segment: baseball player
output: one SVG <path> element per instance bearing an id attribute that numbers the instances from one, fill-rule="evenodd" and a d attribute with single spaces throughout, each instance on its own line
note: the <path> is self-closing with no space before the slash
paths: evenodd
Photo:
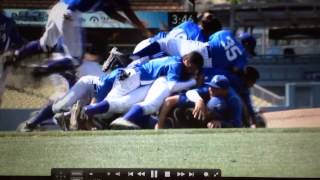
<path id="1" fill-rule="evenodd" d="M 101 67 L 98 63 L 101 61 L 102 53 L 102 49 L 99 48 L 91 44 L 87 44 L 86 47 L 86 53 L 85 53 L 83 58 L 83 62 L 79 68 L 77 70 L 76 77 L 72 76 L 72 77 L 65 76 L 65 74 L 61 74 L 67 79 L 70 88 L 72 87 L 77 78 L 80 78 L 85 76 L 88 75 L 99 77 L 103 76 L 104 74 L 101 69 Z M 40 110 L 38 114 L 37 115 L 32 117 L 18 126 L 17 131 L 22 132 L 30 132 L 34 130 L 34 129 L 38 127 L 38 125 L 48 120 L 53 118 L 54 114 L 52 110 L 52 106 L 53 104 L 51 101 L 50 103 Z"/>
<path id="2" fill-rule="evenodd" d="M 160 112 L 159 118 L 159 122 L 156 128 L 164 128 L 166 121 L 168 115 L 173 108 L 177 106 L 181 108 L 190 107 L 194 106 L 192 113 L 193 119 L 204 120 L 208 120 L 207 115 L 207 111 L 206 104 L 211 97 L 218 97 L 223 98 L 226 102 L 226 108 L 229 115 L 227 117 L 225 116 L 218 121 L 211 121 L 207 124 L 209 128 L 218 127 L 241 127 L 242 125 L 241 116 L 242 118 L 242 106 L 241 101 L 239 97 L 234 90 L 230 87 L 229 80 L 223 75 L 215 75 L 210 82 L 206 83 L 205 82 L 205 86 L 195 89 L 187 91 L 185 94 L 177 95 L 169 97 L 164 102 Z M 220 120 L 223 119 L 223 121 Z"/>
<path id="3" fill-rule="evenodd" d="M 209 88 L 203 89 L 199 91 L 195 90 L 188 91 L 186 94 L 188 98 L 189 99 L 194 102 L 196 102 L 196 105 L 193 112 L 194 116 L 198 119 L 202 119 L 205 115 L 205 111 L 203 101 L 200 95 L 199 95 L 201 91 L 205 91 L 202 93 L 208 93 L 212 96 L 220 96 L 226 99 L 226 102 L 229 116 L 228 119 L 227 123 L 231 125 L 233 126 L 231 127 L 242 127 L 242 123 L 241 119 L 242 115 L 242 105 L 240 97 L 237 94 L 230 86 L 229 81 L 225 76 L 221 75 L 215 75 L 210 82 L 209 82 L 205 84 L 209 86 Z M 224 127 L 224 122 L 215 122 L 215 126 L 213 127 Z M 229 127 L 229 125 L 225 125 L 225 127 Z"/>
<path id="4" fill-rule="evenodd" d="M 188 54 L 183 57 L 183 64 L 185 68 L 184 73 L 185 75 L 181 74 L 181 70 L 177 69 L 174 70 L 175 76 L 168 74 L 164 74 L 167 78 L 158 79 L 158 82 L 153 84 L 148 92 L 148 93 L 143 101 L 133 105 L 130 109 L 124 116 L 117 119 L 110 124 L 110 127 L 116 129 L 121 129 L 142 128 L 148 123 L 143 116 L 150 115 L 158 111 L 161 105 L 167 96 L 168 97 L 171 93 L 177 92 L 176 88 L 172 87 L 174 83 L 175 85 L 179 83 L 176 82 L 182 81 L 186 78 L 183 76 L 187 75 L 187 79 L 194 77 L 200 72 L 203 64 L 203 60 L 201 55 L 197 52 L 193 52 Z M 196 85 L 195 83 L 192 85 Z M 190 88 L 190 86 L 186 88 Z"/>
<path id="5" fill-rule="evenodd" d="M 23 39 L 22 38 L 18 32 L 15 22 L 10 18 L 7 17 L 1 9 L 0 11 L 0 54 L 12 48 L 20 47 L 23 43 Z"/>
<path id="6" fill-rule="evenodd" d="M 186 21 L 177 26 L 167 33 L 165 32 L 160 32 L 154 36 L 142 41 L 134 48 L 133 55 L 146 47 L 152 43 L 164 38 L 171 39 L 177 39 L 175 38 L 182 39 L 191 40 L 203 42 L 207 42 L 211 34 L 217 31 L 221 30 L 222 25 L 218 19 L 210 12 L 204 12 L 199 16 L 199 20 L 198 24 L 191 21 Z M 116 50 L 118 49 L 113 49 L 110 51 L 110 55 L 115 57 L 110 58 L 104 63 L 103 68 L 105 72 L 110 69 L 113 65 L 117 63 L 113 61 L 118 61 L 123 67 L 127 66 L 131 61 L 131 60 L 121 53 Z M 148 57 L 151 59 L 163 56 L 165 53 L 161 52 Z"/>
<path id="7" fill-rule="evenodd" d="M 0 103 L 1 105 L 2 98 L 3 92 L 4 94 L 5 87 L 7 80 L 7 75 L 11 72 L 10 68 L 8 68 L 7 69 L 8 65 L 7 59 L 2 56 L 2 54 L 10 49 L 20 47 L 23 43 L 23 42 L 22 38 L 18 32 L 14 21 L 11 19 L 5 16 L 3 11 L 0 8 L 0 56 L 1 54 L 0 61 Z"/>
<path id="8" fill-rule="evenodd" d="M 170 93 L 189 88 L 195 85 L 196 81 L 193 79 L 189 80 L 190 76 L 200 71 L 203 61 L 201 55 L 195 52 L 192 52 L 180 58 L 181 57 L 174 57 L 170 56 L 152 60 L 146 63 L 138 65 L 134 68 L 122 69 L 115 70 L 111 74 L 115 72 L 124 71 L 131 74 L 123 80 L 118 78 L 112 83 L 109 78 L 107 79 L 102 79 L 102 83 L 97 88 L 97 93 L 96 95 L 98 103 L 86 106 L 80 110 L 75 115 L 75 119 L 87 119 L 97 114 L 112 112 L 116 111 L 119 113 L 119 109 L 126 110 L 128 109 L 137 102 L 144 100 L 143 102 L 138 105 L 133 106 L 129 111 L 129 113 L 134 114 L 133 119 L 137 116 L 149 114 L 155 112 L 161 106 L 162 102 Z M 132 124 L 129 120 L 125 125 L 116 123 L 113 123 L 114 126 L 128 126 Z M 165 78 L 158 78 L 161 76 L 165 76 Z M 70 121 L 74 121 L 73 117 Z M 128 101 L 123 101 L 124 98 Z"/>
<path id="9" fill-rule="evenodd" d="M 163 51 L 170 55 L 176 55 L 180 56 L 185 54 L 191 51 L 196 51 L 200 53 L 204 58 L 204 69 L 209 68 L 204 73 L 207 75 L 212 75 L 216 74 L 215 70 L 217 69 L 229 71 L 235 73 L 237 73 L 242 70 L 247 63 L 246 53 L 244 47 L 238 41 L 234 36 L 231 31 L 227 30 L 221 30 L 211 35 L 208 42 L 204 43 L 196 41 L 185 40 L 179 39 L 169 39 L 165 38 L 151 44 L 147 47 L 140 51 L 132 55 L 132 57 L 143 57 L 148 55 L 157 53 Z"/>
<path id="10" fill-rule="evenodd" d="M 7 55 L 11 57 L 11 63 L 17 63 L 27 56 L 38 53 L 49 52 L 54 48 L 60 38 L 63 37 L 63 46 L 66 56 L 59 61 L 55 61 L 52 63 L 48 64 L 48 69 L 52 71 L 61 71 L 71 69 L 73 69 L 81 64 L 81 60 L 83 53 L 82 44 L 83 40 L 81 35 L 80 16 L 81 12 L 89 12 L 102 11 L 109 15 L 110 17 L 125 23 L 125 22 L 129 22 L 139 28 L 145 33 L 149 32 L 133 12 L 128 1 L 126 0 L 61 0 L 57 3 L 56 3 L 50 11 L 45 31 L 42 37 L 38 40 L 30 42 L 21 48 Z M 126 17 L 117 12 L 114 8 L 119 8 L 125 13 Z"/>
<path id="11" fill-rule="evenodd" d="M 255 68 L 251 66 L 247 66 L 241 76 L 230 73 L 225 73 L 225 75 L 229 80 L 232 87 L 237 93 L 241 99 L 244 105 L 243 109 L 244 115 L 248 114 L 250 122 L 249 120 L 248 122 L 248 117 L 243 116 L 243 122 L 245 127 L 249 127 L 255 128 L 257 123 L 256 114 L 252 104 L 251 97 L 250 89 L 256 82 L 260 77 L 259 73 L 256 68 Z"/>
<path id="12" fill-rule="evenodd" d="M 133 52 L 134 53 L 138 52 L 139 51 L 151 43 L 164 38 L 177 38 L 182 39 L 193 40 L 203 42 L 207 42 L 209 38 L 210 35 L 217 31 L 221 29 L 221 24 L 219 20 L 217 20 L 211 12 L 208 11 L 200 14 L 198 24 L 192 21 L 186 21 L 175 27 L 169 32 L 167 33 L 163 32 L 159 32 L 158 34 L 139 43 L 135 48 Z"/>
<path id="13" fill-rule="evenodd" d="M 245 47 L 248 58 L 250 58 L 254 56 L 256 56 L 255 48 L 256 46 L 256 41 L 255 37 L 250 34 L 247 32 L 244 32 L 240 33 L 238 37 L 240 40 L 242 45 Z"/>
<path id="14" fill-rule="evenodd" d="M 201 120 L 195 118 L 192 113 L 194 108 L 194 103 L 188 99 L 189 103 L 186 103 L 187 106 L 175 108 L 172 113 L 173 116 L 168 118 L 169 120 L 170 118 L 170 123 L 167 123 L 165 128 L 215 128 L 211 125 L 217 124 L 214 122 L 218 121 L 225 122 L 226 125 L 227 120 L 228 120 L 226 115 L 227 113 L 227 108 L 225 100 L 221 97 L 214 96 L 207 99 L 205 99 L 206 103 L 206 110 L 205 119 Z M 157 125 L 154 129 L 158 129 Z M 188 106 L 189 104 L 190 106 L 189 108 Z"/>

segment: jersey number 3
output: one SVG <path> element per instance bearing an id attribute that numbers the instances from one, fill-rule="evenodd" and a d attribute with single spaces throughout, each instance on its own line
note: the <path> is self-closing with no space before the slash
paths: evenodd
<path id="1" fill-rule="evenodd" d="M 238 46 L 236 46 L 235 41 L 229 36 L 227 36 L 226 39 L 226 41 L 221 41 L 221 45 L 223 46 L 226 53 L 226 56 L 229 61 L 231 61 L 235 60 L 238 56 L 238 55 L 242 55 L 242 52 Z"/>

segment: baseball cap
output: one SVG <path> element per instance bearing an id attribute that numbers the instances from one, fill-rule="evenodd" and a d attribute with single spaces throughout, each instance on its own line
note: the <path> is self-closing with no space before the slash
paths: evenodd
<path id="1" fill-rule="evenodd" d="M 215 75 L 210 82 L 204 84 L 206 84 L 210 86 L 210 87 L 217 88 L 222 88 L 224 89 L 229 88 L 230 84 L 229 85 L 229 80 L 223 75 Z"/>
<path id="2" fill-rule="evenodd" d="M 242 44 L 243 45 L 248 48 L 249 53 L 253 55 L 254 56 L 256 55 L 255 51 L 256 43 L 256 38 L 254 37 L 250 34 L 246 32 L 241 33 L 239 34 L 239 38 Z"/>

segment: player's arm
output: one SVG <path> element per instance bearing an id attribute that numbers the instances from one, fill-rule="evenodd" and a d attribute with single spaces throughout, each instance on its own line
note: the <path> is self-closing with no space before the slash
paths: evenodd
<path id="1" fill-rule="evenodd" d="M 94 104 L 97 103 L 97 98 L 93 97 L 91 100 L 90 104 Z"/>
<path id="2" fill-rule="evenodd" d="M 146 28 L 145 24 L 142 23 L 131 8 L 129 3 L 128 0 L 116 0 L 116 2 L 121 6 L 119 6 L 121 9 L 129 19 L 133 25 L 140 29 L 144 34 L 147 38 L 148 37 L 152 36 L 152 33 Z"/>
<path id="3" fill-rule="evenodd" d="M 206 105 L 204 100 L 200 94 L 201 93 L 205 93 L 205 87 L 202 87 L 204 88 L 190 90 L 186 92 L 186 95 L 188 99 L 195 103 L 195 106 L 193 112 L 194 118 L 201 120 L 204 120 L 206 118 L 207 110 Z"/>
<path id="4" fill-rule="evenodd" d="M 221 128 L 222 126 L 222 119 L 218 119 L 218 118 L 213 116 L 210 111 L 207 111 L 206 116 L 206 120 L 208 121 L 207 126 L 207 128 Z"/>
<path id="5" fill-rule="evenodd" d="M 166 125 L 167 118 L 172 109 L 178 104 L 179 99 L 179 95 L 175 95 L 173 96 L 167 97 L 162 105 L 161 110 L 160 108 L 159 120 L 155 128 L 156 129 L 160 129 L 165 128 L 165 123 Z"/>
<path id="6" fill-rule="evenodd" d="M 203 82 L 203 77 L 202 73 L 198 73 L 194 75 L 186 74 L 183 73 L 182 69 L 181 64 L 177 64 L 170 66 L 167 74 L 168 86 L 171 92 L 172 93 L 179 92 L 183 90 L 188 90 L 197 85 L 201 85 Z M 184 76 L 188 78 L 183 78 Z M 181 80 L 183 79 L 188 79 L 186 80 Z"/>
<path id="7" fill-rule="evenodd" d="M 255 127 L 256 125 L 256 116 L 252 103 L 250 95 L 250 91 L 248 89 L 245 93 L 241 93 L 243 94 L 241 95 L 244 103 L 247 108 L 248 112 L 250 116 L 251 122 L 249 123 L 253 126 L 251 127 Z"/>
<path id="8" fill-rule="evenodd" d="M 230 105 L 230 115 L 231 115 L 229 120 L 228 120 L 232 125 L 234 127 L 241 127 L 242 125 L 242 120 L 241 122 L 242 116 L 242 106 L 241 101 L 237 98 L 234 97 L 230 102 L 231 103 L 227 103 Z"/>

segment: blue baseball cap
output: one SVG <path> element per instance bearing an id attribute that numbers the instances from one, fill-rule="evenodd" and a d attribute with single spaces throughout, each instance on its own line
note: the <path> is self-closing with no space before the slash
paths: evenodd
<path id="1" fill-rule="evenodd" d="M 255 51 L 256 43 L 256 38 L 252 36 L 252 35 L 247 32 L 243 32 L 239 34 L 239 38 L 242 44 L 243 45 L 248 48 L 249 53 L 253 55 L 254 56 L 256 55 Z"/>
<path id="2" fill-rule="evenodd" d="M 215 75 L 210 82 L 204 84 L 210 85 L 208 86 L 215 88 L 220 88 L 224 89 L 229 88 L 230 84 L 229 85 L 229 80 L 223 75 Z"/>

